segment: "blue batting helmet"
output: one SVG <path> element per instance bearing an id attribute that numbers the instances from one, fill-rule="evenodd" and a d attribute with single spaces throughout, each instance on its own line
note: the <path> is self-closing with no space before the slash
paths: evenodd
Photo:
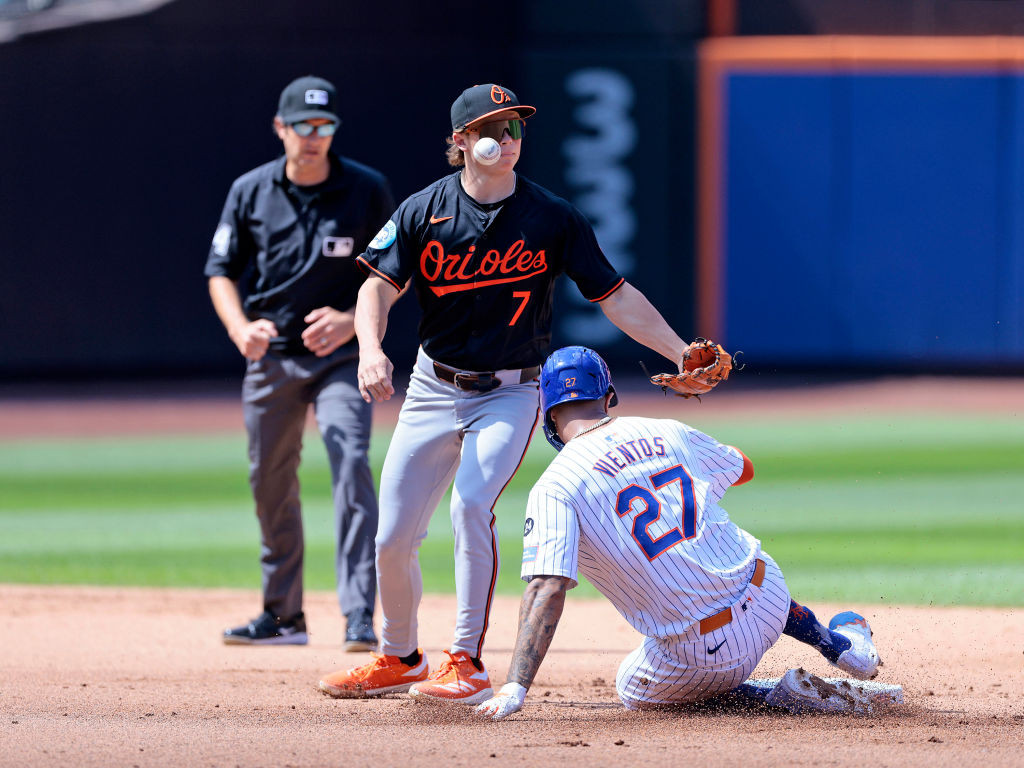
<path id="1" fill-rule="evenodd" d="M 545 435 L 549 443 L 559 451 L 564 447 L 564 442 L 559 438 L 549 411 L 555 406 L 567 402 L 598 400 L 611 393 L 610 405 L 614 406 L 618 402 L 607 365 L 595 351 L 581 346 L 569 346 L 555 351 L 545 360 L 540 373 L 540 397 Z"/>

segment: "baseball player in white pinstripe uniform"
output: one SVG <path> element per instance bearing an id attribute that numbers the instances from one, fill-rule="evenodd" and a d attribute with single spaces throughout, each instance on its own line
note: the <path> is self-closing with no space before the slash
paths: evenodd
<path id="1" fill-rule="evenodd" d="M 855 614 L 844 612 L 826 629 L 807 608 L 792 602 L 782 572 L 755 537 L 733 524 L 719 503 L 728 488 L 753 478 L 753 465 L 742 452 L 676 420 L 609 416 L 606 410 L 618 401 L 606 365 L 596 352 L 582 347 L 567 347 L 550 356 L 541 370 L 541 401 L 546 437 L 560 452 L 532 489 L 526 513 L 522 577 L 528 583 L 520 613 L 520 627 L 506 684 L 498 695 L 477 707 L 479 714 L 499 720 L 520 709 L 547 649 L 562 610 L 566 591 L 576 585 L 577 571 L 583 574 L 645 639 L 621 664 L 616 681 L 618 695 L 628 709 L 702 701 L 735 690 L 768 703 L 799 709 L 864 710 L 871 706 L 867 696 L 855 686 L 831 691 L 806 672 L 791 670 L 773 690 L 744 684 L 765 652 L 785 633 L 815 645 L 833 664 L 861 679 L 873 677 L 880 663 L 866 621 Z"/>

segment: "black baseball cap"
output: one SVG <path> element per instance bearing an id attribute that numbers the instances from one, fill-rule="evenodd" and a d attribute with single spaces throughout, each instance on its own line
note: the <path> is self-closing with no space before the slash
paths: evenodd
<path id="1" fill-rule="evenodd" d="M 461 132 L 470 125 L 492 115 L 509 110 L 515 110 L 522 119 L 535 115 L 536 109 L 531 106 L 521 105 L 517 97 L 511 90 L 495 84 L 484 84 L 474 86 L 463 91 L 453 104 L 451 110 L 452 129 L 456 132 Z"/>
<path id="2" fill-rule="evenodd" d="M 280 96 L 277 115 L 284 122 L 288 124 L 314 118 L 324 118 L 340 123 L 337 113 L 337 96 L 335 87 L 327 80 L 310 75 L 298 78 L 285 87 Z"/>

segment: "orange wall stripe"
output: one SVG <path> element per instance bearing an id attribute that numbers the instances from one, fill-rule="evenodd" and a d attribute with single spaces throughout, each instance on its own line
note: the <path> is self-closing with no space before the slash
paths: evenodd
<path id="1" fill-rule="evenodd" d="M 721 204 L 724 198 L 725 162 L 722 140 L 724 130 L 721 98 L 723 59 L 710 53 L 714 46 L 710 41 L 701 44 L 699 48 L 697 159 L 697 242 L 695 312 L 697 325 L 695 335 L 713 339 L 721 343 L 728 343 L 724 335 L 723 316 L 724 286 L 721 279 L 721 263 L 725 250 L 723 239 Z"/>
<path id="2" fill-rule="evenodd" d="M 737 18 L 737 0 L 706 0 L 705 4 L 707 17 L 707 34 L 712 37 L 729 36 L 736 34 Z"/>
<path id="3" fill-rule="evenodd" d="M 716 61 L 731 68 L 754 64 L 756 69 L 777 69 L 781 67 L 805 68 L 815 66 L 846 71 L 887 69 L 948 69 L 951 64 L 956 72 L 976 66 L 980 69 L 991 70 L 993 65 L 1024 69 L 1024 37 L 908 37 L 818 36 L 790 37 L 780 36 L 711 39 L 701 44 L 699 54 L 702 62 Z"/>

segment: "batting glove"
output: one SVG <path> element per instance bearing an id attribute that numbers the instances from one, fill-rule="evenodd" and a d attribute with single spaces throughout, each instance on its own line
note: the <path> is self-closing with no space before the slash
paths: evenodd
<path id="1" fill-rule="evenodd" d="M 504 685 L 497 695 L 479 705 L 474 709 L 477 715 L 495 720 L 501 720 L 522 709 L 527 692 L 526 688 L 517 683 L 512 682 Z"/>

